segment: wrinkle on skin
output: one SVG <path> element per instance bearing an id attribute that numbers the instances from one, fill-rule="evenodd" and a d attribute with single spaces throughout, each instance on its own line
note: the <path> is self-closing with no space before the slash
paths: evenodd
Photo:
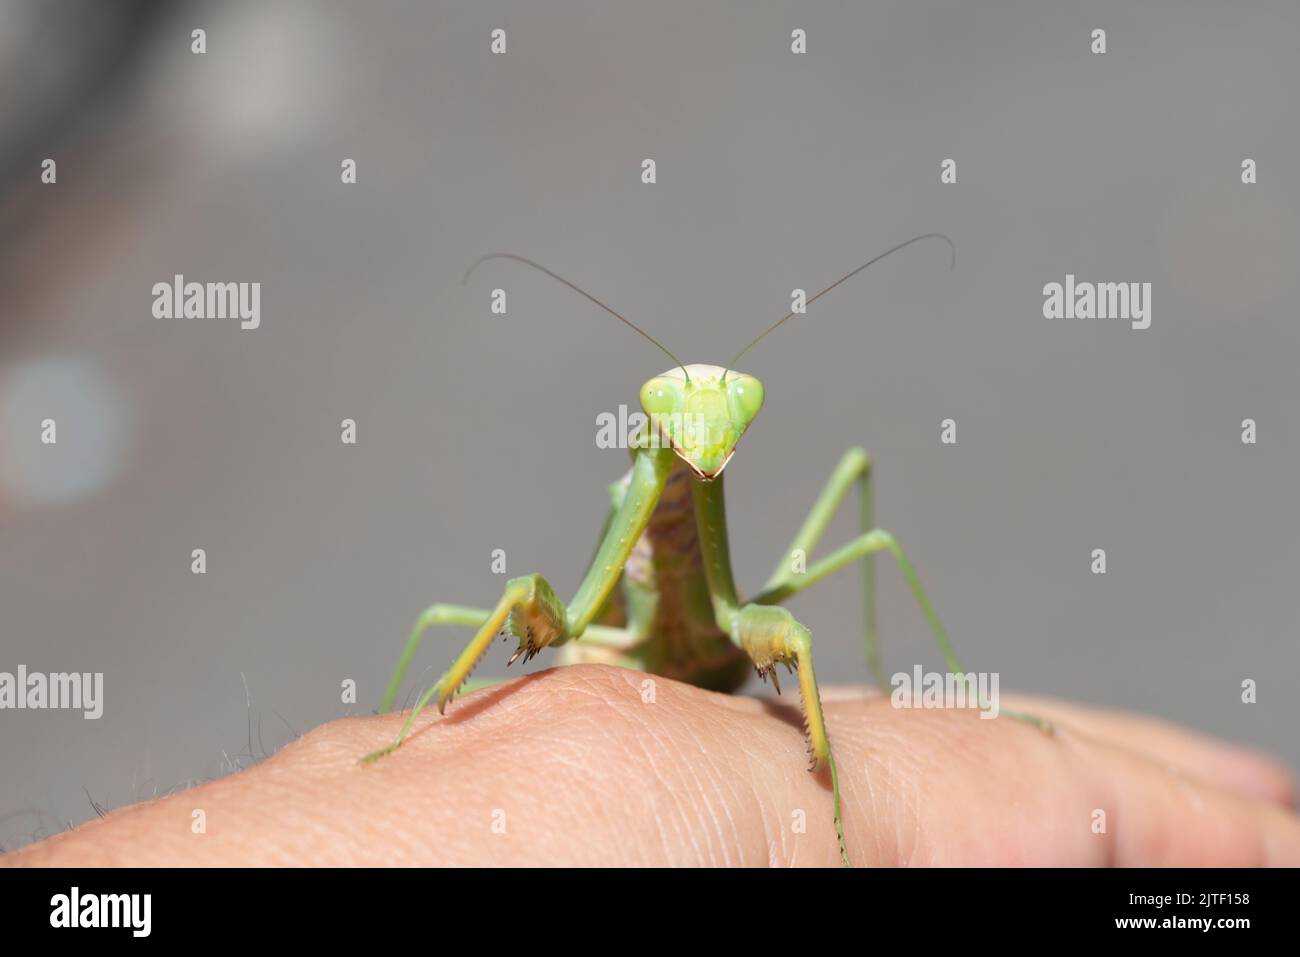
<path id="1" fill-rule="evenodd" d="M 639 742 L 662 787 L 662 791 L 668 798 L 668 803 L 677 812 L 670 819 L 679 836 L 678 844 L 687 843 L 697 860 L 706 861 L 712 857 L 700 843 L 698 834 L 704 830 L 704 817 L 713 813 L 701 788 L 696 787 L 701 799 L 693 803 L 686 797 L 692 791 L 674 786 L 676 777 L 686 765 L 678 760 L 678 748 L 670 732 L 651 731 L 649 743 L 658 746 L 655 752 L 643 741 Z M 632 720 L 644 728 L 651 728 L 646 715 L 642 712 L 632 712 Z M 669 844 L 664 851 L 671 856 L 672 848 Z M 717 822 L 714 816 L 715 836 Z M 657 760 L 662 755 L 664 760 Z"/>
<path id="2" fill-rule="evenodd" d="M 260 764 L 223 779 L 128 807 L 0 859 L 0 864 L 123 865 L 713 865 L 717 863 L 839 865 L 829 788 L 805 770 L 801 733 L 762 700 L 723 696 L 657 677 L 655 706 L 641 702 L 641 673 L 603 665 L 580 665 L 534 674 L 458 698 L 445 716 L 429 714 L 401 749 L 366 767 L 358 759 L 393 739 L 405 715 L 341 719 L 312 730 Z M 983 721 L 972 711 L 894 710 L 885 699 L 825 690 L 827 720 L 841 775 L 849 856 L 859 865 L 1169 864 L 1300 864 L 1300 823 L 1290 809 L 1296 786 L 1286 769 L 1263 756 L 1154 720 L 1036 698 L 1003 703 L 1054 720 L 1059 732 L 1051 737 L 1005 716 Z M 791 808 L 807 812 L 807 833 L 789 830 Z M 190 831 L 192 809 L 206 810 L 207 834 Z M 1107 833 L 1091 833 L 1091 812 L 1107 811 Z M 492 809 L 506 810 L 506 834 L 490 830 Z"/>
<path id="3" fill-rule="evenodd" d="M 783 826 L 779 808 L 775 807 L 771 793 L 767 794 L 768 800 L 764 800 L 756 787 L 752 793 L 754 808 L 764 833 L 769 834 L 767 863 L 769 867 L 796 866 L 799 844 L 789 844 L 787 840 L 787 828 Z M 746 737 L 740 736 L 737 742 L 739 758 L 744 762 L 745 776 L 737 776 L 737 782 L 731 790 L 738 795 L 745 779 L 759 781 L 758 767 Z M 791 813 L 796 809 L 792 807 L 786 810 Z"/>

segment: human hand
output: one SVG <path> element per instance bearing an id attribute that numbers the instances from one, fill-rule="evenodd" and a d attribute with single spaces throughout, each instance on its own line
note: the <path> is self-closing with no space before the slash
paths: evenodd
<path id="1" fill-rule="evenodd" d="M 611 666 L 573 666 L 534 674 L 464 696 L 443 717 L 429 711 L 400 750 L 368 766 L 357 759 L 393 740 L 405 716 L 352 717 L 321 725 L 254 768 L 173 795 L 125 808 L 0 859 L 8 865 L 838 865 L 829 777 L 809 774 L 798 704 L 718 694 Z M 1300 823 L 1292 810 L 1295 783 L 1275 761 L 1152 719 L 1038 699 L 1004 697 L 1003 704 L 1051 719 L 1057 732 L 1049 736 L 1007 716 L 985 721 L 969 710 L 894 710 L 887 698 L 854 689 L 823 688 L 827 721 L 838 766 L 849 855 L 855 865 L 1300 865 Z M 192 833 L 195 809 L 204 811 L 205 833 Z M 1093 833 L 1096 810 L 1105 811 L 1106 833 Z M 642 700 L 646 680 L 654 680 L 654 703 Z"/>

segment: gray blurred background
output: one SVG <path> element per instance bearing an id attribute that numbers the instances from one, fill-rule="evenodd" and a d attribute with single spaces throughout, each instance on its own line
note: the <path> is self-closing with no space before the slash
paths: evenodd
<path id="1" fill-rule="evenodd" d="M 635 403 L 640 383 L 669 364 L 648 344 L 557 284 L 509 263 L 489 264 L 464 288 L 460 275 L 479 254 L 503 249 L 540 259 L 642 324 L 686 361 L 721 362 L 787 310 L 792 287 L 814 291 L 902 238 L 943 229 L 959 246 L 955 273 L 938 245 L 917 245 L 840 289 L 757 347 L 741 365 L 767 383 L 767 406 L 727 471 L 735 568 L 745 588 L 761 585 L 844 448 L 862 443 L 878 461 L 877 517 L 910 551 L 969 668 L 1000 672 L 1003 686 L 1146 711 L 1297 760 L 1297 517 L 1300 206 L 1296 3 L 619 3 L 21 2 L 0 3 L 0 670 L 105 672 L 105 715 L 89 722 L 77 712 L 0 711 L 0 845 L 10 849 L 95 813 L 245 766 L 316 723 L 374 709 L 415 614 L 435 599 L 490 605 L 504 582 L 490 571 L 492 549 L 505 549 L 510 575 L 542 570 L 566 598 L 578 584 L 625 453 L 595 447 L 595 416 Z M 792 603 L 813 633 L 823 683 L 863 681 L 858 575 L 843 572 Z M 153 319 L 151 286 L 178 273 L 192 280 L 262 282 L 262 325 Z M 1153 326 L 1042 318 L 1043 284 L 1079 279 L 1153 283 Z M 896 569 L 879 563 L 888 670 L 942 664 Z M 468 636 L 462 628 L 430 637 L 407 690 L 432 681 Z M 852 506 L 832 525 L 828 546 L 854 533 Z M 492 287 L 508 289 L 508 316 L 488 313 Z M 1240 184 L 1242 158 L 1258 161 L 1259 185 Z M 1106 548 L 1109 574 L 1090 574 L 1091 549 Z M 44 417 L 58 420 L 58 445 L 39 443 Z M 191 549 L 207 549 L 208 574 L 190 574 Z M 42 158 L 58 160 L 58 184 L 40 183 Z M 494 27 L 507 30 L 508 54 L 488 53 Z M 1092 28 L 1107 29 L 1108 53 L 1089 53 Z M 1258 445 L 1240 443 L 1244 417 L 1258 420 Z M 789 53 L 793 28 L 807 30 L 809 53 Z M 357 420 L 358 444 L 340 443 L 341 419 Z M 958 184 L 940 185 L 939 164 L 956 159 Z M 343 158 L 357 160 L 358 184 L 339 182 Z M 639 182 L 644 157 L 658 161 L 658 183 Z M 207 30 L 207 54 L 190 54 L 193 28 Z M 479 673 L 505 674 L 502 644 Z M 946 417 L 958 422 L 956 446 L 938 441 Z M 1258 681 L 1258 704 L 1240 702 L 1244 679 Z M 339 700 L 347 678 L 359 685 L 356 705 Z"/>

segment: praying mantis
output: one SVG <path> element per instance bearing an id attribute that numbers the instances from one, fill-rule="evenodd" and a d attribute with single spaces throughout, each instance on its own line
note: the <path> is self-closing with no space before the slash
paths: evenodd
<path id="1" fill-rule="evenodd" d="M 684 363 L 633 323 L 584 290 L 545 267 L 515 254 L 493 253 L 473 263 L 464 280 L 488 260 L 509 259 L 542 272 L 581 295 L 660 348 L 675 365 L 642 385 L 639 400 L 648 420 L 630 442 L 631 470 L 609 488 L 610 501 L 599 545 L 573 599 L 565 605 L 540 573 L 511 578 L 491 609 L 439 603 L 430 606 L 417 619 L 384 696 L 380 711 L 390 710 L 425 633 L 435 625 L 473 626 L 475 635 L 441 678 L 421 695 L 393 744 L 362 759 L 370 762 L 399 748 L 420 713 L 435 698 L 440 713 L 461 689 L 493 640 L 504 632 L 520 642 L 511 660 L 529 660 L 547 647 L 562 647 L 562 663 L 605 663 L 641 670 L 721 692 L 736 692 L 752 669 L 779 689 L 778 664 L 797 677 L 812 772 L 829 770 L 840 861 L 849 864 L 841 813 L 839 780 L 814 672 L 812 632 L 780 604 L 837 571 L 861 561 L 867 665 L 880 688 L 887 687 L 877 635 L 874 554 L 884 551 L 892 554 L 952 673 L 965 674 L 913 565 L 892 534 L 873 525 L 872 458 L 860 447 L 845 453 L 764 587 L 744 600 L 732 575 L 722 475 L 740 440 L 764 406 L 764 384 L 734 366 L 755 344 L 797 313 L 791 311 L 750 342 L 727 366 Z M 861 531 L 853 540 L 811 564 L 805 563 L 841 504 L 856 486 Z M 806 300 L 809 305 L 887 256 L 925 239 L 947 242 L 955 268 L 955 246 L 945 234 L 927 233 L 891 247 Z"/>

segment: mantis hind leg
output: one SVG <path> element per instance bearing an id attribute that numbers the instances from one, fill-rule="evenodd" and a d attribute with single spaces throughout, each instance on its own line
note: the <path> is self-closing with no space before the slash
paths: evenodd
<path id="1" fill-rule="evenodd" d="M 857 447 L 848 450 L 836 467 L 792 542 L 764 587 L 765 593 L 801 577 L 807 563 L 807 555 L 819 542 L 830 520 L 854 485 L 859 489 L 859 527 L 864 535 L 874 526 L 873 508 L 872 459 L 864 449 Z M 867 666 L 874 680 L 883 689 L 888 686 L 880 650 L 877 625 L 875 568 L 873 555 L 869 553 L 862 558 L 862 577 L 864 601 L 864 634 Z"/>
<path id="2" fill-rule="evenodd" d="M 845 545 L 798 573 L 795 559 L 806 559 L 806 553 L 820 538 L 831 515 L 855 480 L 861 484 L 862 520 L 868 526 L 871 521 L 870 459 L 862 449 L 852 449 L 845 455 L 797 536 L 791 548 L 763 590 L 752 599 L 755 604 L 766 605 L 777 604 L 802 591 L 834 572 L 861 560 L 870 571 L 865 574 L 867 611 L 867 656 L 874 678 L 882 689 L 887 688 L 875 625 L 875 584 L 871 556 L 880 551 L 888 551 L 894 558 L 931 630 L 949 671 L 955 674 L 967 674 L 960 662 L 911 561 L 891 533 L 879 528 L 870 528 Z M 1029 714 L 1002 708 L 1001 713 L 1050 733 L 1054 729 L 1049 721 Z M 981 709 L 988 703 L 980 699 Z"/>

